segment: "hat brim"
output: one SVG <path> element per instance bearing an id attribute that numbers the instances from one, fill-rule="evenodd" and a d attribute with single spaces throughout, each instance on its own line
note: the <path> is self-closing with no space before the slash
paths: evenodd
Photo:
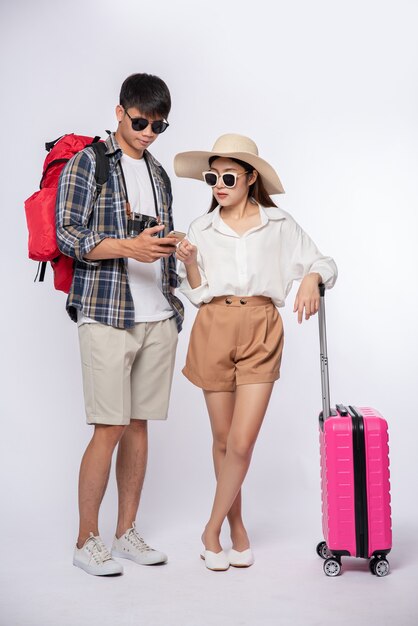
<path id="1" fill-rule="evenodd" d="M 249 152 L 232 152 L 224 153 L 204 151 L 190 151 L 177 154 L 174 159 L 174 169 L 177 176 L 180 177 L 191 178 L 203 181 L 202 172 L 209 168 L 209 159 L 214 156 L 239 159 L 249 164 L 255 168 L 259 174 L 266 190 L 269 195 L 285 193 L 284 189 L 277 174 L 270 164 L 260 157 Z"/>

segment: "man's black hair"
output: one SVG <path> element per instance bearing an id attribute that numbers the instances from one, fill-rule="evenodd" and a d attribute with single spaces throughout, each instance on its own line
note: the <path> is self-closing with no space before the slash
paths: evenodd
<path id="1" fill-rule="evenodd" d="M 131 74 L 123 83 L 121 88 L 119 101 L 121 106 L 126 110 L 131 107 L 135 108 L 145 115 L 156 116 L 160 116 L 167 119 L 171 108 L 171 99 L 169 89 L 163 80 L 156 76 L 144 73 Z"/>

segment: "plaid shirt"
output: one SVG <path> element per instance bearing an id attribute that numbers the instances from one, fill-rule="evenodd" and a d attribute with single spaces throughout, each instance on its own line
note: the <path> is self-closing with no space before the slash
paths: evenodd
<path id="1" fill-rule="evenodd" d="M 64 167 L 59 182 L 56 209 L 57 239 L 59 248 L 62 253 L 75 259 L 74 277 L 67 301 L 67 310 L 72 320 L 77 321 L 77 310 L 96 321 L 119 328 L 132 328 L 135 323 L 134 304 L 128 281 L 127 259 L 121 258 L 96 261 L 85 259 L 86 255 L 104 239 L 109 237 L 121 239 L 127 237 L 127 227 L 126 204 L 122 176 L 118 162 L 123 154 L 112 132 L 106 141 L 110 169 L 108 179 L 97 198 L 95 175 L 95 153 L 89 146 L 75 155 Z M 156 159 L 147 150 L 144 155 L 150 168 L 160 218 L 168 230 L 173 230 L 171 185 L 167 175 Z M 172 254 L 168 259 L 161 259 L 163 293 L 173 309 L 178 329 L 180 332 L 183 319 L 183 304 L 170 290 L 178 285 L 175 258 Z"/>

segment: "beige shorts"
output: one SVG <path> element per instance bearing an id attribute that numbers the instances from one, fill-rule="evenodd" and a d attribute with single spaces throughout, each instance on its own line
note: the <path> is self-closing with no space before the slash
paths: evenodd
<path id="1" fill-rule="evenodd" d="M 284 338 L 281 317 L 270 298 L 262 296 L 242 297 L 226 296 L 213 298 L 208 304 L 201 305 L 192 329 L 186 361 L 183 373 L 192 383 L 208 391 L 235 391 L 236 385 L 272 382 L 279 378 Z"/>
<path id="2" fill-rule="evenodd" d="M 81 357 L 84 394 L 87 424 L 128 425 L 131 419 L 154 420 L 166 419 L 171 388 L 178 334 L 174 317 L 162 321 L 137 323 L 133 329 L 125 330 L 98 323 L 85 323 L 78 328 Z"/>

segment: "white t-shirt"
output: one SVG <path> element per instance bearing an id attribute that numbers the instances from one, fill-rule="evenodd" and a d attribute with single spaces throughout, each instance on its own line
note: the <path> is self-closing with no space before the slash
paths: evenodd
<path id="1" fill-rule="evenodd" d="M 129 284 L 134 303 L 135 315 L 135 322 L 160 321 L 174 316 L 173 310 L 162 292 L 162 269 L 160 260 L 150 263 L 145 263 L 129 258 L 127 264 Z M 121 163 L 126 183 L 128 196 L 132 212 L 155 216 L 155 205 L 151 179 L 144 158 L 135 159 L 123 153 Z M 96 321 L 79 314 L 78 324 Z"/>

